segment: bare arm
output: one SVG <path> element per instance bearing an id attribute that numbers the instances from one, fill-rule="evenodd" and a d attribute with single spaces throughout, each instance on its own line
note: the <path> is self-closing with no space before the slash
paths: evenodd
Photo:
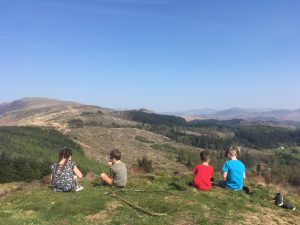
<path id="1" fill-rule="evenodd" d="M 222 177 L 225 181 L 226 180 L 228 172 L 222 172 Z"/>
<path id="2" fill-rule="evenodd" d="M 243 176 L 244 180 L 246 178 L 246 174 L 244 172 Z"/>
<path id="3" fill-rule="evenodd" d="M 76 165 L 75 165 L 73 169 L 73 171 L 75 174 L 75 176 L 76 174 L 78 178 L 82 178 L 83 176 L 79 169 L 78 169 Z"/>

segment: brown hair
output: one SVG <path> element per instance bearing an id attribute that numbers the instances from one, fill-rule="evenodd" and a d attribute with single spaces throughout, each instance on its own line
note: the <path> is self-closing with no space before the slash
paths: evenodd
<path id="1" fill-rule="evenodd" d="M 204 162 L 208 162 L 210 158 L 210 152 L 207 150 L 203 150 L 200 154 L 201 161 Z"/>
<path id="2" fill-rule="evenodd" d="M 238 157 L 240 153 L 240 147 L 236 146 L 231 146 L 227 149 L 226 149 L 225 153 L 225 157 L 229 156 L 227 155 L 231 156 L 235 156 Z"/>
<path id="3" fill-rule="evenodd" d="M 110 159 L 114 159 L 113 158 L 117 160 L 120 160 L 121 158 L 121 153 L 118 149 L 114 149 L 110 151 L 109 154 Z"/>
<path id="4" fill-rule="evenodd" d="M 58 162 L 57 165 L 55 173 L 57 172 L 59 166 L 59 162 L 63 159 L 65 158 L 65 161 L 62 168 L 62 171 L 69 160 L 70 156 L 72 156 L 72 149 L 71 149 L 67 147 L 62 149 L 59 152 Z"/>

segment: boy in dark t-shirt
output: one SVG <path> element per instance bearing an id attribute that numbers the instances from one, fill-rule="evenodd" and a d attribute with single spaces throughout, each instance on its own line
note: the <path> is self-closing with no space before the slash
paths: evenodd
<path id="1" fill-rule="evenodd" d="M 208 190 L 210 189 L 212 185 L 211 183 L 211 179 L 213 175 L 214 170 L 212 166 L 209 165 L 210 159 L 210 152 L 207 150 L 205 150 L 200 153 L 200 156 L 202 163 L 195 166 L 195 167 L 193 170 L 194 177 L 193 179 L 193 183 L 194 187 L 200 190 Z"/>

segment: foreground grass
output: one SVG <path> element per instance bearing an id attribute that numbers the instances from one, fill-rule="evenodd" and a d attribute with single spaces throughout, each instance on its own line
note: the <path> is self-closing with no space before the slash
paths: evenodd
<path id="1" fill-rule="evenodd" d="M 162 174 L 144 175 L 130 177 L 128 186 L 124 189 L 120 189 L 103 187 L 95 187 L 92 182 L 84 181 L 80 182 L 85 188 L 82 192 L 58 193 L 52 192 L 47 186 L 37 187 L 12 193 L 2 198 L 0 204 L 0 224 L 112 224 L 116 225 L 121 224 L 151 225 L 164 224 L 176 224 L 180 225 L 193 224 L 296 224 L 300 221 L 300 214 L 299 210 L 293 211 L 286 210 L 276 207 L 272 199 L 274 195 L 275 190 L 268 188 L 263 188 L 259 187 L 254 184 L 249 184 L 254 192 L 252 195 L 248 195 L 241 191 L 237 192 L 232 191 L 215 187 L 210 191 L 202 192 L 196 191 L 186 184 L 191 180 L 191 176 L 173 177 Z M 108 194 L 108 190 L 113 190 L 115 194 L 135 204 L 148 210 L 159 213 L 166 213 L 166 216 L 157 217 L 148 215 L 131 207 L 118 199 Z M 299 196 L 289 194 L 288 198 L 300 209 L 300 200 Z M 147 192 L 140 192 L 132 191 L 132 189 L 137 190 L 150 190 Z M 154 192 L 159 190 L 163 190 L 166 192 Z"/>

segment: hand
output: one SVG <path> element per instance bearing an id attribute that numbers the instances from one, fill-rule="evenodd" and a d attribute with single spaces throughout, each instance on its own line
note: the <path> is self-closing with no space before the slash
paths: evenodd
<path id="1" fill-rule="evenodd" d="M 112 162 L 108 162 L 107 164 L 110 168 L 112 166 Z"/>

